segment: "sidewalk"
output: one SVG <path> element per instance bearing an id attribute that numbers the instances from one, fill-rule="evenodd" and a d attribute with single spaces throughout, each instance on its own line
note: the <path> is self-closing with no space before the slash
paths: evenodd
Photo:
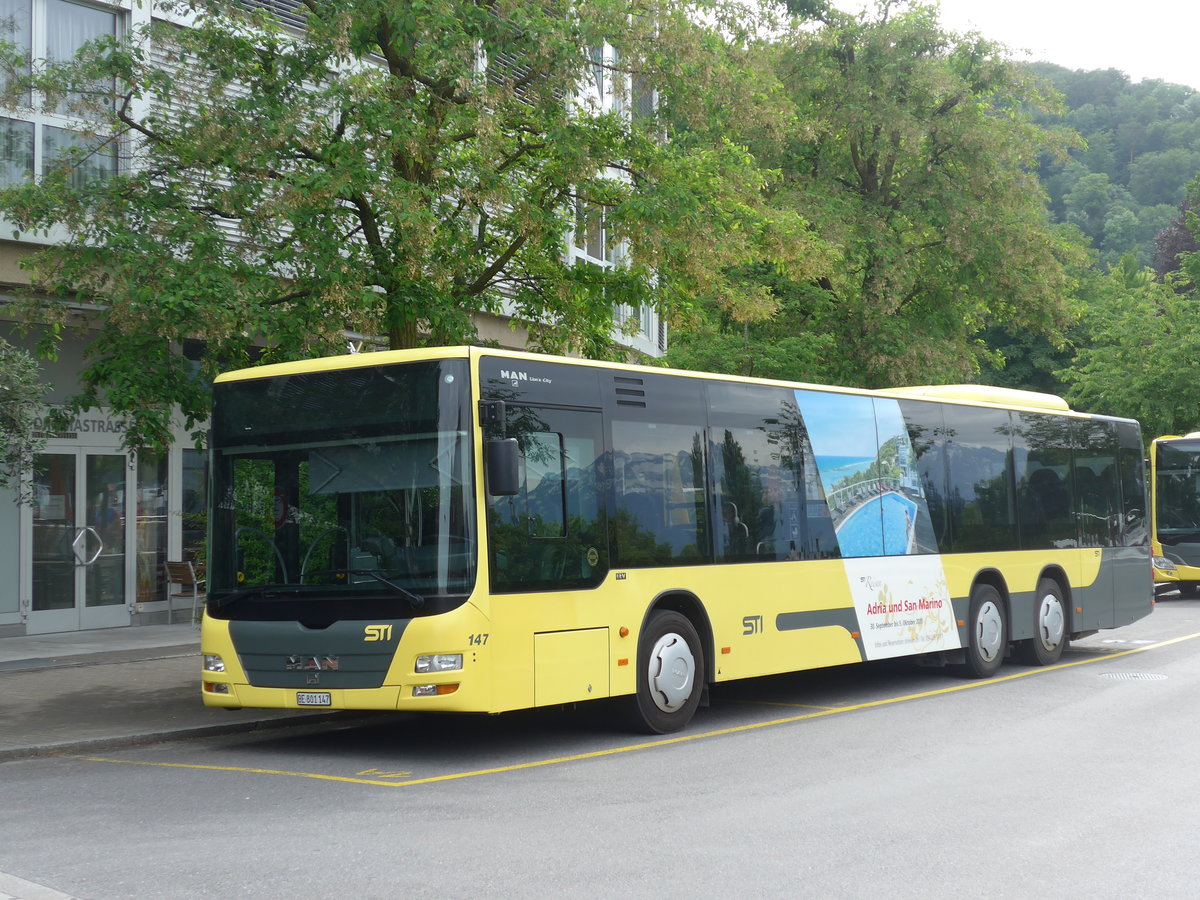
<path id="1" fill-rule="evenodd" d="M 130 627 L 0 639 L 0 761 L 55 753 L 85 752 L 184 737 L 229 733 L 259 728 L 305 724 L 336 713 L 276 710 L 227 710 L 204 707 L 200 698 L 199 629 L 192 624 Z"/>

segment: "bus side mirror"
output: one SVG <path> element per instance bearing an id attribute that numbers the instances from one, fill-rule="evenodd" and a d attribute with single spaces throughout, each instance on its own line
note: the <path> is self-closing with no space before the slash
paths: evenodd
<path id="1" fill-rule="evenodd" d="M 493 496 L 512 496 L 518 494 L 520 489 L 518 460 L 519 456 L 518 441 L 514 438 L 487 440 L 484 445 L 486 484 L 488 493 Z"/>

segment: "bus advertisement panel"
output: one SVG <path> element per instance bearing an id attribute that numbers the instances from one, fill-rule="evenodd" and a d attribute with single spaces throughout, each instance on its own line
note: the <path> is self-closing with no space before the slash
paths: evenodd
<path id="1" fill-rule="evenodd" d="M 893 657 L 912 657 L 975 677 L 991 676 L 1009 654 L 1042 666 L 1057 661 L 1072 638 L 1132 622 L 1153 609 L 1143 452 L 1136 421 L 1075 413 L 1056 397 L 991 389 L 927 388 L 871 392 L 469 348 L 366 354 L 272 366 L 221 375 L 213 391 L 208 596 L 202 631 L 203 701 L 214 706 L 495 712 L 613 697 L 639 729 L 662 733 L 686 726 L 711 685 L 735 679 Z"/>

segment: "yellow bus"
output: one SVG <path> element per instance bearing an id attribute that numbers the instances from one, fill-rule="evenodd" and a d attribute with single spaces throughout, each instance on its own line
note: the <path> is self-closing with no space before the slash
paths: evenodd
<path id="1" fill-rule="evenodd" d="M 206 609 L 202 629 L 202 697 L 209 706 L 474 712 L 493 713 L 612 697 L 639 729 L 663 734 L 685 727 L 715 682 L 909 655 L 980 678 L 994 674 L 1010 652 L 1037 665 L 1054 663 L 1072 638 L 1135 621 L 1153 610 L 1143 448 L 1136 421 L 1077 413 L 1051 395 L 969 387 L 866 391 L 463 347 L 350 355 L 224 373 L 213 387 Z"/>
<path id="2" fill-rule="evenodd" d="M 1164 436 L 1153 440 L 1150 451 L 1151 517 L 1151 536 L 1155 589 L 1157 593 L 1164 593 L 1177 589 L 1184 598 L 1200 595 L 1200 432 L 1193 432 L 1183 436 Z"/>

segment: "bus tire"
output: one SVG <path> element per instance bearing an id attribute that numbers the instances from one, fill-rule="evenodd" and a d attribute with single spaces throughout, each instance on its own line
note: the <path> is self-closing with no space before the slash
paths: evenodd
<path id="1" fill-rule="evenodd" d="M 1034 609 L 1034 637 L 1022 643 L 1022 655 L 1027 664 L 1043 666 L 1054 664 L 1059 660 L 1069 641 L 1068 612 L 1059 584 L 1051 578 L 1041 578 L 1037 586 Z"/>
<path id="2" fill-rule="evenodd" d="M 688 724 L 701 701 L 704 673 L 704 653 L 699 636 L 691 621 L 676 611 L 661 611 L 652 615 L 639 640 L 637 663 L 637 689 L 631 707 L 631 724 L 636 730 L 653 734 L 664 734 L 680 730 Z"/>
<path id="3" fill-rule="evenodd" d="M 968 641 L 965 650 L 965 661 L 960 668 L 961 675 L 972 678 L 988 678 L 995 674 L 1002 664 L 1007 646 L 1008 631 L 1004 603 L 999 591 L 990 584 L 979 584 L 971 592 L 968 623 Z"/>

